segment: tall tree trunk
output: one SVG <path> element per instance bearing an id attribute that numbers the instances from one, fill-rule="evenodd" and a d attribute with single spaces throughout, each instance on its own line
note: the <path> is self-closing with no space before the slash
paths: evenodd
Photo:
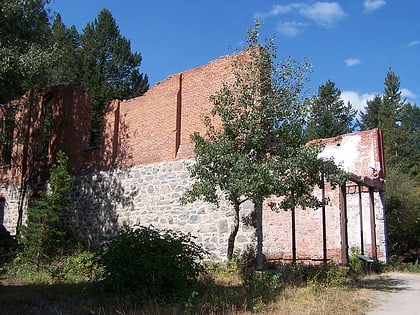
<path id="1" fill-rule="evenodd" d="M 23 146 L 21 160 L 20 159 L 21 167 L 21 174 L 20 193 L 18 209 L 18 217 L 16 225 L 16 238 L 20 233 L 23 222 L 23 215 L 26 195 L 28 190 L 31 178 L 31 168 L 28 163 L 33 163 L 33 161 L 30 161 L 29 150 L 32 120 L 32 113 L 35 100 L 34 101 L 34 96 L 33 91 L 31 91 L 26 104 L 27 104 L 28 108 L 27 117 L 24 116 L 22 122 L 26 129 L 23 129 Z"/>
<path id="2" fill-rule="evenodd" d="M 234 225 L 233 230 L 232 230 L 228 240 L 228 244 L 227 255 L 228 261 L 231 261 L 233 257 L 235 240 L 239 229 L 239 210 L 240 212 L 239 203 L 235 201 L 234 206 Z"/>
<path id="3" fill-rule="evenodd" d="M 262 270 L 264 262 L 263 251 L 263 234 L 262 213 L 262 202 L 255 202 L 254 204 L 254 208 L 256 216 L 256 225 L 257 247 L 257 270 Z"/>

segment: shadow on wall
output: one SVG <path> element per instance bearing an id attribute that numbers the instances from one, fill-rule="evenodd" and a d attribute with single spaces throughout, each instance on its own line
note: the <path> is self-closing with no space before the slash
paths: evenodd
<path id="1" fill-rule="evenodd" d="M 127 140 L 129 136 L 126 125 L 120 116 L 118 102 L 109 104 L 107 113 L 104 120 L 102 138 L 102 146 L 94 153 L 99 154 L 87 168 L 93 170 L 91 173 L 75 178 L 73 185 L 73 194 L 74 206 L 68 218 L 68 223 L 75 235 L 89 245 L 95 246 L 117 235 L 129 219 L 129 213 L 133 207 L 133 200 L 134 196 L 129 184 L 124 185 L 125 180 L 129 177 L 129 169 L 117 169 L 121 162 L 129 158 L 129 151 L 127 147 Z"/>
<path id="2" fill-rule="evenodd" d="M 90 175 L 86 175 L 76 179 L 73 183 L 74 190 L 73 193 L 74 207 L 68 217 L 68 223 L 71 229 L 78 238 L 85 242 L 90 246 L 95 246 L 117 235 L 125 222 L 124 213 L 128 213 L 133 207 L 132 196 L 121 183 L 121 179 L 126 176 L 127 171 L 120 170 L 107 173 L 102 172 Z"/>

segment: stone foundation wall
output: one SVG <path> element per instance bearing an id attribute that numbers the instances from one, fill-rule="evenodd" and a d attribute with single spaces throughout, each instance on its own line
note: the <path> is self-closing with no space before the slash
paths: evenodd
<path id="1" fill-rule="evenodd" d="M 222 261 L 226 259 L 228 238 L 233 224 L 233 210 L 226 201 L 222 201 L 219 208 L 211 204 L 200 202 L 184 205 L 180 204 L 180 198 L 185 190 L 193 183 L 186 168 L 195 160 L 191 159 L 181 159 L 168 162 L 151 164 L 124 169 L 96 173 L 75 178 L 73 193 L 74 207 L 64 221 L 82 239 L 94 246 L 113 236 L 124 226 L 152 226 L 159 229 L 168 229 L 189 233 L 197 239 L 195 241 L 211 253 L 211 260 Z M 263 209 L 263 251 L 267 259 L 292 260 L 291 226 L 291 211 L 274 212 L 265 202 Z M 297 258 L 302 261 L 321 261 L 323 257 L 321 209 L 296 209 L 296 240 Z M 356 190 L 349 187 L 347 193 L 347 214 L 348 246 L 361 249 L 361 227 L 363 231 L 365 254 L 371 253 L 371 232 L 369 196 L 367 191 L 362 192 L 363 227 L 360 223 L 359 196 Z M 341 227 L 338 190 L 327 189 L 326 193 L 329 203 L 326 207 L 327 255 L 329 260 L 341 263 L 341 242 L 340 231 Z M 249 245 L 256 246 L 254 209 L 252 203 L 246 203 L 241 211 L 241 223 L 235 246 L 236 250 L 244 250 Z M 379 192 L 374 192 L 376 243 L 379 259 L 384 260 L 386 253 L 385 227 L 383 201 Z M 19 198 L 19 188 L 10 185 L 7 191 L 3 222 L 7 230 L 13 235 L 15 231 Z M 314 192 L 320 199 L 320 191 Z"/>
<path id="2" fill-rule="evenodd" d="M 233 221 L 233 211 L 227 202 L 221 202 L 219 208 L 211 204 L 200 202 L 184 205 L 180 205 L 180 198 L 185 190 L 191 185 L 192 181 L 186 168 L 194 160 L 188 159 L 153 164 L 83 176 L 75 179 L 73 195 L 75 206 L 73 212 L 67 217 L 67 222 L 83 239 L 92 244 L 97 244 L 116 234 L 119 229 L 124 226 L 153 226 L 159 229 L 167 229 L 189 233 L 196 238 L 196 242 L 210 252 L 212 259 L 217 261 L 226 259 L 228 238 L 232 229 Z M 245 224 L 253 214 L 253 204 L 247 203 L 241 211 L 242 217 L 240 229 L 235 244 L 236 249 L 244 249 L 251 244 L 255 246 L 255 229 L 251 226 Z"/>

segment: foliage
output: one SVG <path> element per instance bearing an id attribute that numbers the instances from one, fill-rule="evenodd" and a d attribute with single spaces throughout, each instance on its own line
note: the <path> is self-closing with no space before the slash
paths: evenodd
<path id="1" fill-rule="evenodd" d="M 401 111 L 401 120 L 400 125 L 402 136 L 401 142 L 399 144 L 399 156 L 398 163 L 405 173 L 408 173 L 415 181 L 417 186 L 420 185 L 420 163 L 417 162 L 420 161 L 420 107 L 410 103 L 405 103 Z"/>
<path id="2" fill-rule="evenodd" d="M 346 107 L 343 100 L 340 99 L 341 94 L 341 90 L 336 87 L 334 82 L 328 80 L 325 84 L 320 86 L 317 96 L 314 99 L 310 101 L 310 105 L 308 121 L 308 125 L 306 129 L 308 140 L 333 137 L 353 131 L 355 126 L 354 119 L 357 113 L 357 111 L 353 109 L 349 102 Z"/>
<path id="3" fill-rule="evenodd" d="M 11 235 L 10 234 L 5 228 L 4 225 L 0 225 L 0 270 L 2 266 L 2 265 L 12 260 L 16 252 L 17 248 L 17 243 L 15 237 Z"/>
<path id="4" fill-rule="evenodd" d="M 416 262 L 403 262 L 401 261 L 401 257 L 395 255 L 391 256 L 388 263 L 385 267 L 385 271 L 390 272 L 407 272 L 420 273 L 420 253 L 418 257 L 417 256 L 418 261 Z"/>
<path id="5" fill-rule="evenodd" d="M 404 137 L 401 126 L 401 117 L 402 109 L 406 103 L 401 97 L 400 84 L 400 79 L 390 68 L 385 79 L 385 87 L 382 97 L 377 96 L 371 101 L 367 103 L 367 107 L 365 107 L 365 112 L 361 112 L 361 118 L 360 127 L 363 129 L 381 128 L 383 132 L 384 143 L 385 159 L 389 166 L 398 163 L 399 157 L 399 147 L 401 143 L 404 143 Z"/>
<path id="6" fill-rule="evenodd" d="M 387 207 L 386 216 L 389 247 L 390 254 L 403 257 L 413 255 L 420 247 L 420 188 L 419 164 L 420 148 L 419 144 L 420 134 L 420 109 L 401 98 L 400 79 L 390 68 L 385 79 L 385 88 L 382 96 L 376 96 L 374 100 L 367 103 L 366 112 L 361 114 L 360 127 L 366 129 L 381 128 L 383 132 L 386 169 L 386 203 Z"/>
<path id="7" fill-rule="evenodd" d="M 0 103 L 4 103 L 19 97 L 26 91 L 33 88 L 44 87 L 48 79 L 48 74 L 52 64 L 57 58 L 55 47 L 51 47 L 48 44 L 50 33 L 48 15 L 44 6 L 49 0 L 30 0 L 26 1 L 18 0 L 1 0 L 0 3 L 0 75 Z"/>
<path id="8" fill-rule="evenodd" d="M 81 44 L 81 69 L 80 73 L 82 86 L 86 88 L 91 96 L 92 116 L 91 144 L 95 145 L 99 144 L 98 140 L 105 103 L 110 100 L 120 98 L 131 98 L 144 94 L 148 88 L 148 78 L 139 72 L 138 68 L 141 63 L 141 55 L 138 53 L 131 53 L 130 46 L 130 41 L 123 37 L 120 33 L 117 25 L 109 10 L 103 9 L 93 23 L 88 23 L 80 36 Z"/>
<path id="9" fill-rule="evenodd" d="M 95 253 L 87 251 L 81 251 L 83 252 L 78 252 L 66 258 L 64 269 L 65 267 L 66 278 L 71 279 L 75 279 L 79 281 L 92 281 L 100 279 L 102 275 L 103 271 L 98 264 Z"/>
<path id="10" fill-rule="evenodd" d="M 387 193 L 386 197 L 387 207 L 387 226 L 389 250 L 392 255 L 396 255 L 401 257 L 408 256 L 419 252 L 420 244 L 420 188 L 416 182 L 402 169 L 397 167 L 389 167 L 387 170 Z"/>
<path id="11" fill-rule="evenodd" d="M 60 84 L 74 84 L 81 85 L 91 93 L 91 145 L 98 145 L 104 107 L 109 100 L 116 98 L 129 98 L 141 95 L 148 89 L 147 76 L 140 73 L 141 56 L 137 53 L 132 53 L 129 41 L 120 35 L 118 28 L 110 12 L 106 10 L 102 11 L 95 22 L 87 24 L 85 34 L 79 35 L 74 25 L 67 29 L 58 13 L 50 23 L 49 10 L 45 7 L 51 0 L 0 0 L 0 103 L 3 104 L 20 97 L 27 92 L 27 100 L 17 105 L 25 108 L 13 108 L 14 112 L 6 112 L 6 106 L 2 106 L 3 116 L 7 118 L 1 122 L 4 131 L 0 135 L 0 141 L 3 148 L 1 164 L 6 165 L 16 162 L 13 166 L 20 169 L 20 196 L 16 234 L 19 234 L 23 219 L 24 199 L 29 188 L 36 183 L 37 174 L 30 173 L 37 167 L 27 167 L 36 163 L 30 153 L 38 150 L 28 138 L 28 128 L 35 104 L 39 104 L 34 95 L 45 87 Z M 11 150 L 16 146 L 23 146 L 23 150 Z M 49 139 L 44 139 L 46 145 Z"/>
<path id="12" fill-rule="evenodd" d="M 379 115 L 380 109 L 382 105 L 382 96 L 378 95 L 374 95 L 376 96 L 371 100 L 368 100 L 365 108 L 365 112 L 360 112 L 360 121 L 358 118 L 357 123 L 358 125 L 361 130 L 370 130 L 375 128 L 379 128 L 379 119 L 380 119 Z"/>
<path id="13" fill-rule="evenodd" d="M 363 270 L 363 262 L 359 259 L 360 249 L 357 247 L 352 247 L 351 249 L 350 247 L 349 262 L 350 270 L 356 273 L 361 273 Z"/>
<path id="14" fill-rule="evenodd" d="M 65 241 L 66 232 L 60 225 L 60 216 L 69 210 L 71 200 L 68 195 L 71 189 L 71 178 L 67 169 L 68 157 L 61 150 L 57 155 L 57 162 L 50 167 L 50 178 L 48 181 L 48 192 L 40 191 L 38 199 L 33 200 L 33 204 L 28 209 L 28 220 L 25 226 L 22 227 L 20 238 L 20 242 L 23 246 L 23 255 L 26 260 L 35 264 L 39 267 L 42 262 L 50 261 L 62 248 Z"/>
<path id="15" fill-rule="evenodd" d="M 226 271 L 226 265 L 217 266 L 209 276 L 213 281 L 206 281 L 198 290 L 194 291 L 183 301 L 173 304 L 162 303 L 158 300 L 142 300 L 137 295 L 130 298 L 124 295 L 112 293 L 108 294 L 98 291 L 95 283 L 81 283 L 65 276 L 61 281 L 53 280 L 46 270 L 36 271 L 20 264 L 14 268 L 8 266 L 6 272 L 2 276 L 2 285 L 5 289 L 0 296 L 0 314 L 30 314 L 34 312 L 40 313 L 81 314 L 85 313 L 100 314 L 237 314 L 259 313 L 264 314 L 304 314 L 308 313 L 331 314 L 361 314 L 367 307 L 366 302 L 361 303 L 360 294 L 364 297 L 363 302 L 369 297 L 365 282 L 361 284 L 363 291 L 359 292 L 352 282 L 352 289 L 347 286 L 331 284 L 314 285 L 312 281 L 295 283 L 282 281 L 282 270 L 287 267 L 302 272 L 306 270 L 305 266 L 287 265 L 275 269 L 265 270 L 261 273 L 255 273 L 255 282 L 245 286 L 242 281 L 237 275 L 237 270 Z M 335 274 L 339 268 L 333 267 L 329 273 L 327 267 L 315 266 L 308 266 L 312 274 L 320 274 L 319 268 L 325 270 L 324 274 Z M 296 275 L 297 279 L 303 278 Z"/>
<path id="16" fill-rule="evenodd" d="M 87 89 L 91 96 L 92 118 L 92 144 L 98 145 L 100 128 L 104 109 L 107 102 L 113 99 L 132 98 L 143 94 L 148 88 L 148 77 L 139 72 L 141 61 L 141 54 L 131 52 L 130 41 L 121 36 L 117 25 L 110 12 L 106 9 L 102 10 L 93 23 L 88 23 L 83 33 L 79 34 L 74 26 L 67 28 L 63 23 L 58 13 L 51 24 L 46 7 L 50 0 L 1 0 L 0 24 L 0 103 L 4 103 L 19 97 L 28 90 L 40 89 L 48 86 L 60 84 L 78 84 Z"/>
<path id="17" fill-rule="evenodd" d="M 60 57 L 58 62 L 54 64 L 49 80 L 50 85 L 71 84 L 81 84 L 81 58 L 82 48 L 79 34 L 74 26 L 67 28 L 62 21 L 60 14 L 57 13 L 51 25 L 52 36 L 51 37 L 51 45 L 55 46 Z"/>
<path id="18" fill-rule="evenodd" d="M 234 56 L 232 64 L 233 78 L 232 82 L 224 82 L 222 88 L 211 97 L 213 108 L 210 115 L 204 117 L 203 122 L 207 130 L 205 136 L 195 132 L 191 137 L 195 145 L 196 162 L 189 169 L 191 177 L 195 179 L 193 186 L 183 195 L 182 202 L 192 202 L 198 199 L 217 204 L 221 193 L 234 208 L 234 227 L 229 237 L 227 258 L 231 260 L 233 256 L 235 239 L 239 226 L 239 217 L 240 205 L 249 199 L 257 205 L 262 202 L 265 197 L 273 194 L 284 197 L 281 207 L 288 209 L 300 205 L 306 207 L 320 205 L 312 195 L 312 187 L 319 183 L 321 169 L 332 174 L 337 173 L 337 168 L 331 162 L 318 159 L 319 148 L 305 146 L 303 129 L 306 110 L 303 98 L 303 85 L 306 73 L 310 67 L 307 62 L 300 63 L 293 60 L 286 60 L 275 63 L 275 48 L 270 41 L 265 46 L 257 45 L 258 24 L 248 32 L 248 47 L 241 53 Z"/>
<path id="19" fill-rule="evenodd" d="M 132 293 L 138 294 L 145 298 L 151 298 L 164 301 L 172 301 L 190 295 L 200 276 L 205 270 L 200 260 L 205 256 L 205 251 L 193 242 L 190 236 L 175 231 L 159 231 L 153 228 L 140 227 L 136 229 L 128 229 L 122 232 L 103 247 L 99 256 L 99 265 L 103 267 L 105 273 L 103 283 L 104 289 L 113 292 L 125 294 Z"/>

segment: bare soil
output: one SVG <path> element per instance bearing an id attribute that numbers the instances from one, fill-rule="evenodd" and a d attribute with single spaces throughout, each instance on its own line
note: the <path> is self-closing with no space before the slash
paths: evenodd
<path id="1" fill-rule="evenodd" d="M 373 308 L 366 315 L 393 315 L 397 314 L 412 315 L 420 315 L 420 273 L 386 273 L 384 274 L 378 275 L 371 279 L 367 278 L 366 280 L 366 287 L 379 292 L 375 296 L 372 302 Z"/>

